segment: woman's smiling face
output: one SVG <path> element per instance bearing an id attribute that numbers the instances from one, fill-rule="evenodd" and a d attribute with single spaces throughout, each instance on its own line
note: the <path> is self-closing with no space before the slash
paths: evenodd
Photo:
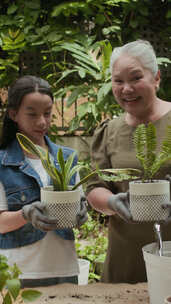
<path id="1" fill-rule="evenodd" d="M 144 115 L 154 107 L 156 99 L 156 90 L 159 85 L 160 81 L 160 76 L 159 71 L 156 76 L 153 75 L 150 70 L 144 68 L 138 59 L 132 57 L 125 54 L 119 57 L 114 64 L 112 74 L 112 88 L 115 98 L 118 103 L 124 110 L 132 115 L 136 116 L 140 116 Z"/>

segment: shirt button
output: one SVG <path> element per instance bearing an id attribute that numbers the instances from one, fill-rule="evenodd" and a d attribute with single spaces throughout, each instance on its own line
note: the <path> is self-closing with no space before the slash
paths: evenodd
<path id="1" fill-rule="evenodd" d="M 26 197 L 25 194 L 22 194 L 21 197 L 21 201 L 24 202 L 26 201 Z"/>

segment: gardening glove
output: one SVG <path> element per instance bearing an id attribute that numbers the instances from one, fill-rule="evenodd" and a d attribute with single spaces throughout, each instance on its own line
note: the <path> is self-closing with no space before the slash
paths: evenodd
<path id="1" fill-rule="evenodd" d="M 51 217 L 48 216 L 46 210 L 46 204 L 42 202 L 38 201 L 35 202 L 24 206 L 23 205 L 22 212 L 23 216 L 25 220 L 29 222 L 36 228 L 43 231 L 47 232 L 53 230 L 55 230 L 57 226 L 57 219 L 55 219 Z"/>
<path id="2" fill-rule="evenodd" d="M 80 210 L 76 217 L 76 222 L 77 220 L 76 227 L 79 228 L 81 227 L 79 226 L 81 226 L 88 220 L 87 207 L 86 208 L 87 201 L 85 197 L 86 196 L 81 196 L 80 203 Z"/>
<path id="3" fill-rule="evenodd" d="M 125 193 L 112 194 L 109 198 L 108 203 L 108 207 L 115 212 L 123 219 L 128 222 L 132 220 L 132 216 L 130 212 L 129 205 L 129 193 L 127 192 Z"/>
<path id="4" fill-rule="evenodd" d="M 169 216 L 164 220 L 164 224 L 167 224 L 171 222 L 171 202 L 166 203 L 168 204 L 162 204 L 162 208 L 164 209 L 168 209 L 169 211 Z M 165 177 L 165 179 L 169 181 L 171 184 L 171 175 L 169 174 L 168 173 Z"/>
<path id="5" fill-rule="evenodd" d="M 167 218 L 164 220 L 164 224 L 167 224 L 171 222 L 171 202 L 166 203 L 168 204 L 162 204 L 162 208 L 164 209 L 168 209 L 169 210 L 169 214 Z"/>

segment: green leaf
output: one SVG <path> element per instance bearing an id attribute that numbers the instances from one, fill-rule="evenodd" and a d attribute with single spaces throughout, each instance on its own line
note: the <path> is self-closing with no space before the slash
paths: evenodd
<path id="1" fill-rule="evenodd" d="M 19 7 L 14 4 L 13 4 L 9 6 L 7 10 L 7 14 L 10 15 L 14 13 L 15 11 L 16 13 L 16 11 L 18 8 Z"/>
<path id="2" fill-rule="evenodd" d="M 149 14 L 148 7 L 146 6 L 142 6 L 144 7 L 141 7 L 140 11 L 142 15 L 147 17 Z"/>
<path id="3" fill-rule="evenodd" d="M 110 81 L 111 82 L 105 83 L 103 84 L 99 90 L 97 96 L 97 105 L 101 103 L 104 99 L 106 95 L 109 95 L 107 94 L 111 91 L 112 87 L 112 82 Z"/>
<path id="4" fill-rule="evenodd" d="M 12 300 L 9 292 L 7 292 L 3 300 L 2 304 L 12 304 Z"/>
<path id="5" fill-rule="evenodd" d="M 166 16 L 167 19 L 171 18 L 171 10 L 168 10 Z"/>
<path id="6" fill-rule="evenodd" d="M 79 65 L 80 66 L 75 65 L 75 69 L 76 67 L 78 72 L 79 72 L 80 68 L 81 67 L 85 69 L 85 72 L 95 78 L 96 80 L 100 78 L 98 71 L 93 70 L 93 69 L 86 64 L 77 60 L 76 61 Z"/>
<path id="7" fill-rule="evenodd" d="M 57 154 L 57 158 L 61 171 L 61 184 L 63 185 L 63 189 L 66 189 L 67 188 L 66 181 L 66 176 L 65 167 L 65 163 L 62 150 L 60 147 Z"/>
<path id="8" fill-rule="evenodd" d="M 146 124 L 148 125 L 143 124 L 139 125 L 136 129 L 134 133 L 134 143 L 136 151 L 136 156 L 137 158 L 140 162 L 142 166 L 143 170 L 143 175 L 142 180 L 146 180 L 144 179 L 151 180 L 156 173 L 157 173 L 161 166 L 162 166 L 169 160 L 171 160 L 171 126 L 169 125 L 166 130 L 166 134 L 161 146 L 160 149 L 159 153 L 157 155 L 157 143 L 156 130 L 155 126 L 151 123 Z"/>
<path id="9" fill-rule="evenodd" d="M 170 65 L 171 61 L 169 58 L 163 57 L 157 57 L 157 62 L 158 64 L 169 63 Z"/>
<path id="10" fill-rule="evenodd" d="M 81 103 L 83 104 L 79 105 L 78 110 L 78 115 L 79 119 L 80 119 L 86 115 L 88 113 L 92 113 L 92 102 L 84 102 L 86 103 Z"/>
<path id="11" fill-rule="evenodd" d="M 43 154 L 43 149 L 42 147 L 42 152 L 40 148 L 36 147 L 36 146 L 29 138 L 24 135 L 20 133 L 17 133 L 16 136 L 22 148 L 27 152 L 39 157 L 39 158 L 43 156 L 44 152 Z"/>
<path id="12" fill-rule="evenodd" d="M 103 25 L 104 24 L 106 19 L 104 15 L 100 14 L 97 14 L 95 18 L 96 23 L 100 25 Z"/>
<path id="13" fill-rule="evenodd" d="M 92 61 L 90 56 L 85 55 L 81 57 L 79 55 L 72 53 L 72 55 L 76 60 L 77 58 L 77 63 L 78 61 L 81 65 L 81 61 L 82 62 L 88 66 L 92 66 L 90 67 L 94 68 L 94 70 L 100 71 L 100 67 L 94 62 Z"/>
<path id="14" fill-rule="evenodd" d="M 84 69 L 80 67 L 79 71 L 78 71 L 80 78 L 85 78 L 86 74 L 86 73 L 85 69 Z"/>
<path id="15" fill-rule="evenodd" d="M 74 72 L 78 72 L 77 71 L 76 69 L 71 69 L 73 70 L 67 70 L 63 72 L 61 77 L 58 79 L 56 83 L 62 82 L 60 81 L 65 78 L 69 75 Z"/>
<path id="16" fill-rule="evenodd" d="M 40 1 L 36 1 L 32 0 L 34 1 L 28 0 L 30 1 L 25 2 L 25 6 L 29 9 L 32 10 L 36 10 L 40 9 Z"/>
<path id="17" fill-rule="evenodd" d="M 81 86 L 79 86 L 74 89 L 70 95 L 67 100 L 66 106 L 69 107 L 76 101 L 77 101 L 77 100 L 80 96 L 81 94 L 82 96 L 85 91 L 85 89 L 84 85 Z"/>
<path id="18" fill-rule="evenodd" d="M 11 280 L 7 280 L 6 283 L 8 289 L 14 300 L 16 300 L 16 299 L 19 294 L 21 286 L 20 281 L 19 279 L 9 279 Z"/>
<path id="19" fill-rule="evenodd" d="M 18 35 L 17 35 L 16 39 L 14 41 L 15 44 L 18 44 L 24 41 L 25 40 L 25 36 L 23 32 L 22 32 Z"/>
<path id="20" fill-rule="evenodd" d="M 73 162 L 74 162 L 74 158 L 76 157 L 76 152 L 73 152 L 68 158 L 65 164 L 66 180 L 66 184 L 69 184 L 71 178 L 74 174 L 76 172 L 73 172 L 72 167 Z M 73 168 L 75 168 L 78 166 L 74 166 Z"/>
<path id="21" fill-rule="evenodd" d="M 130 26 L 135 29 L 138 25 L 138 21 L 134 19 L 135 20 L 131 20 L 130 22 Z"/>
<path id="22" fill-rule="evenodd" d="M 80 61 L 84 62 L 85 63 L 89 66 L 89 65 L 95 69 L 99 71 L 101 70 L 91 55 L 88 53 L 86 51 L 83 47 L 75 43 L 73 44 L 68 44 L 66 43 L 62 45 L 63 48 L 69 51 L 70 51 L 72 56 Z"/>
<path id="23" fill-rule="evenodd" d="M 26 290 L 22 291 L 21 296 L 24 302 L 25 301 L 27 303 L 31 303 L 29 302 L 34 301 L 38 299 L 43 294 L 39 291 L 35 290 L 28 289 L 30 290 Z"/>
<path id="24" fill-rule="evenodd" d="M 4 271 L 0 271 L 0 290 L 1 292 L 6 284 L 6 280 L 8 279 L 8 273 Z"/>

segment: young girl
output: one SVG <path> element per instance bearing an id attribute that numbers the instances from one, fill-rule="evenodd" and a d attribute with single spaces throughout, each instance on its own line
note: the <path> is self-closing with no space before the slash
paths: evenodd
<path id="1" fill-rule="evenodd" d="M 5 255 L 8 259 L 9 264 L 16 263 L 22 272 L 21 277 L 23 287 L 48 285 L 66 282 L 77 283 L 77 277 L 79 272 L 76 253 L 74 243 L 74 237 L 72 229 L 60 229 L 56 230 L 57 224 L 57 220 L 48 217 L 45 212 L 45 205 L 40 202 L 40 187 L 45 186 L 50 184 L 50 179 L 43 167 L 40 160 L 22 150 L 16 138 L 16 132 L 20 132 L 28 137 L 35 143 L 49 150 L 52 156 L 56 157 L 59 146 L 51 142 L 47 135 L 51 120 L 53 101 L 53 96 L 48 82 L 40 78 L 33 76 L 24 76 L 16 81 L 9 90 L 8 95 L 8 102 L 7 109 L 3 124 L 2 136 L 0 152 L 0 179 L 4 187 L 7 200 L 0 201 L 0 254 Z M 78 225 L 83 224 L 87 218 L 85 205 L 78 216 Z M 73 150 L 67 147 L 61 147 L 63 151 L 64 159 L 67 159 Z M 71 180 L 71 184 L 75 184 L 75 175 Z M 75 158 L 75 163 L 77 162 L 77 158 Z"/>

